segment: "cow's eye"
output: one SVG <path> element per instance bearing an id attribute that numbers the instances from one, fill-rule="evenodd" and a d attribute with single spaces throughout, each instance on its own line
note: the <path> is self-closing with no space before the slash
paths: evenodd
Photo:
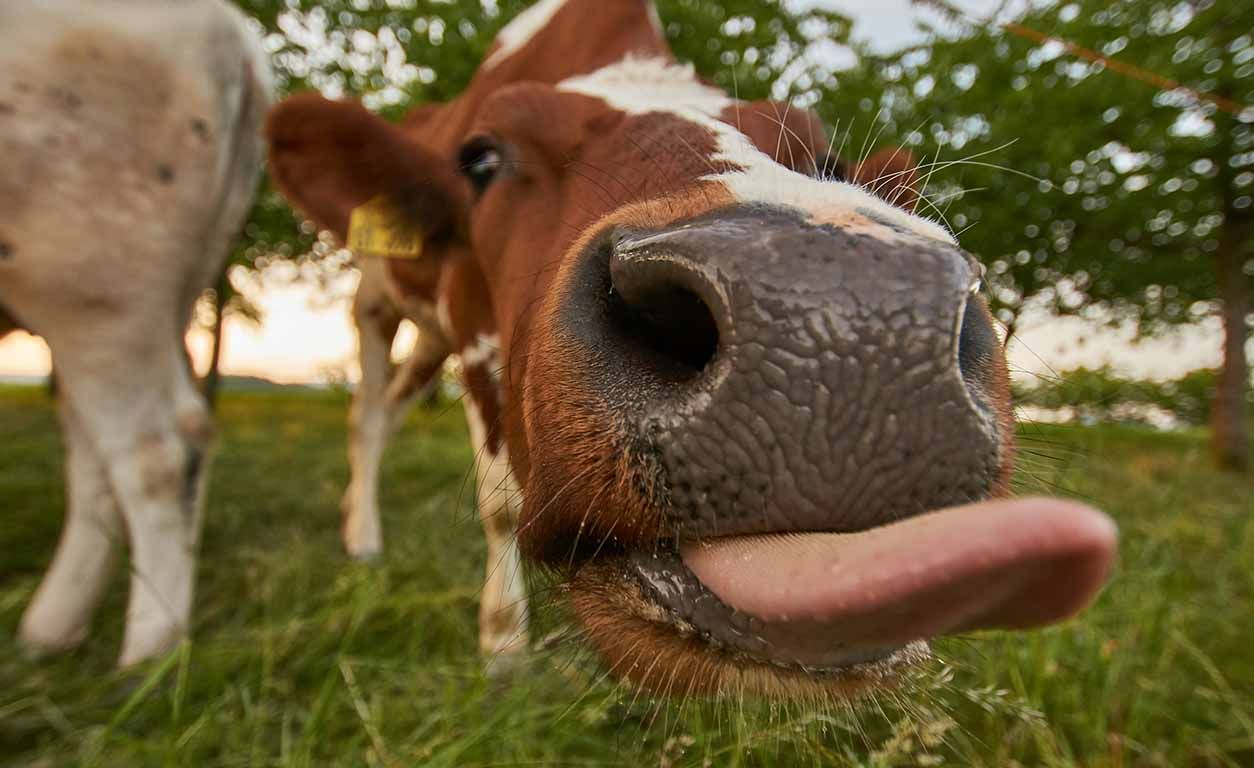
<path id="1" fill-rule="evenodd" d="M 461 171 L 478 192 L 483 192 L 499 174 L 503 165 L 503 156 L 500 148 L 490 137 L 476 137 L 468 141 L 463 147 L 460 154 L 460 165 Z"/>

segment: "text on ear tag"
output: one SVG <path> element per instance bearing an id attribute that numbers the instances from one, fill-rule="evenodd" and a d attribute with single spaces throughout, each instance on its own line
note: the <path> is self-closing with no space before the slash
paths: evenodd
<path id="1" fill-rule="evenodd" d="M 403 259 L 417 259 L 422 256 L 424 244 L 422 234 L 409 225 L 404 224 L 397 220 L 395 208 L 382 195 L 356 208 L 351 212 L 346 246 L 360 257 L 377 257 Z"/>

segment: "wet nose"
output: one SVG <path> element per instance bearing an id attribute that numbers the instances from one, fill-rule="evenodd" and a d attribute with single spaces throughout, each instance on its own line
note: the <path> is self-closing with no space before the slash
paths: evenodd
<path id="1" fill-rule="evenodd" d="M 1001 469 L 995 388 L 999 343 L 978 290 L 978 265 L 956 246 L 873 224 L 858 229 L 813 224 L 785 211 L 735 207 L 654 232 L 618 231 L 606 241 L 608 296 L 587 340 L 599 346 L 602 385 L 641 455 L 653 471 L 673 525 L 683 536 L 722 535 L 788 531 L 857 530 L 987 496 Z"/>

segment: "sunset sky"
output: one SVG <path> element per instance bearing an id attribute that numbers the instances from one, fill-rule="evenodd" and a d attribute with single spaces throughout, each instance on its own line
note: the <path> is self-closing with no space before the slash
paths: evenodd
<path id="1" fill-rule="evenodd" d="M 341 375 L 356 379 L 355 338 L 347 309 L 352 283 L 336 286 L 334 298 L 315 294 L 315 289 L 271 277 L 263 282 L 263 289 L 253 297 L 266 319 L 261 327 L 233 319 L 227 323 L 222 368 L 225 373 L 262 376 L 279 382 L 314 382 Z M 1131 345 L 1132 331 L 1099 331 L 1079 321 L 1041 317 L 1028 320 L 1018 341 L 1010 347 L 1011 366 L 1022 373 L 1046 373 L 1084 365 L 1110 363 L 1132 375 L 1148 377 L 1172 377 L 1198 367 L 1219 364 L 1220 334 L 1216 325 L 1190 329 L 1174 337 L 1140 345 Z M 801 0 L 801 5 L 827 5 L 844 11 L 856 20 L 855 35 L 887 49 L 916 39 L 915 21 L 924 15 L 912 8 L 909 0 Z M 49 368 L 48 348 L 38 339 L 18 333 L 0 342 L 0 376 L 34 376 L 46 374 Z M 203 332 L 192 332 L 188 339 L 194 355 L 204 365 L 209 340 Z M 1002 0 L 965 0 L 960 4 L 975 14 L 986 13 L 999 6 Z M 413 333 L 403 333 L 397 344 L 398 351 L 413 341 Z M 833 55 L 833 66 L 838 66 L 839 55 Z"/>

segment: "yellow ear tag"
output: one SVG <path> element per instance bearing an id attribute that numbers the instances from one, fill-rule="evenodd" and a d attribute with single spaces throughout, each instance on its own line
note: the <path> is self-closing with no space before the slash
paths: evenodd
<path id="1" fill-rule="evenodd" d="M 422 256 L 424 243 L 422 235 L 409 226 L 405 226 L 396 220 L 394 208 L 383 196 L 379 196 L 353 210 L 350 216 L 347 247 L 356 254 L 363 257 L 378 257 L 400 259 L 417 259 Z"/>

